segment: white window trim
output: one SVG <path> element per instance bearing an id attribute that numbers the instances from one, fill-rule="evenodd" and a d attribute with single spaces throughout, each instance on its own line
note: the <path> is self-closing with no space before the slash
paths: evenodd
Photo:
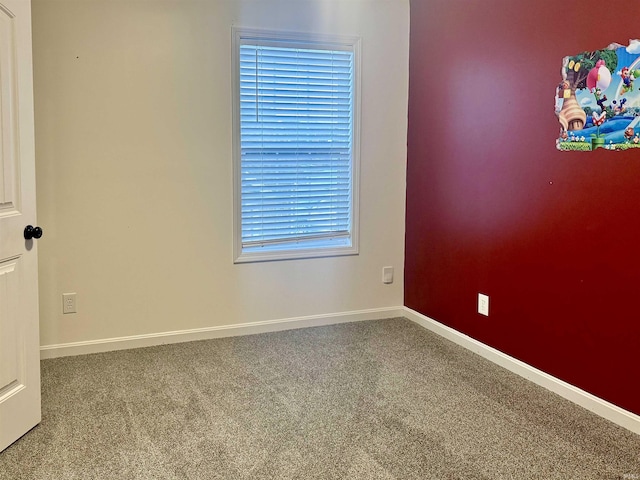
<path id="1" fill-rule="evenodd" d="M 341 36 L 252 29 L 232 26 L 232 103 L 233 181 L 233 251 L 234 263 L 242 263 L 266 261 L 354 255 L 359 254 L 359 201 L 360 179 L 360 127 L 361 105 L 361 39 L 356 36 Z M 354 78 L 352 158 L 351 246 L 317 247 L 257 252 L 243 252 L 242 243 L 241 181 L 240 110 L 239 85 L 239 55 L 240 45 L 247 40 L 264 45 L 275 43 L 279 46 L 286 46 L 286 42 L 290 42 L 292 47 L 307 43 L 314 48 L 322 48 L 337 50 L 348 50 L 353 52 Z"/>

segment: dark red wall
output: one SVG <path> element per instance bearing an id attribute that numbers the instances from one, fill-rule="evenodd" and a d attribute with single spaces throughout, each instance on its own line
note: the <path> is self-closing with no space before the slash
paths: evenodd
<path id="1" fill-rule="evenodd" d="M 554 89 L 560 81 L 562 57 L 640 37 L 640 2 L 588 0 L 411 0 L 411 25 L 405 288 L 405 305 L 542 370 L 635 413 L 640 414 L 640 151 L 558 152 L 554 145 L 560 128 L 554 113 Z M 477 314 L 477 292 L 490 295 L 490 317 Z"/>

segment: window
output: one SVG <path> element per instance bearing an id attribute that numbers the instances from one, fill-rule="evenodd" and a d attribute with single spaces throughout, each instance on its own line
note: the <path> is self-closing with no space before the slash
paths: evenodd
<path id="1" fill-rule="evenodd" d="M 358 186 L 358 59 L 359 41 L 355 38 L 334 38 L 234 29 L 234 94 L 235 258 L 237 262 L 353 254 L 357 253 Z"/>

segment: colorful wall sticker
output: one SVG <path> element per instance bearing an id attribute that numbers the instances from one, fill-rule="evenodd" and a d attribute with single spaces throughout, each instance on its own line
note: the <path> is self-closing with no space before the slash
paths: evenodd
<path id="1" fill-rule="evenodd" d="M 640 149 L 640 40 L 631 40 L 628 46 L 613 43 L 605 49 L 582 53 L 564 58 L 562 66 L 562 80 L 556 88 L 555 103 L 555 110 L 560 126 L 560 134 L 556 142 L 558 150 L 587 151 L 603 148 L 610 150 Z"/>

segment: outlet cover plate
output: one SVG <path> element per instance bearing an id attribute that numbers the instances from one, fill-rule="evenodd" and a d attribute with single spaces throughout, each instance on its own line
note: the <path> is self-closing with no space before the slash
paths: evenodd
<path id="1" fill-rule="evenodd" d="M 393 283 L 394 277 L 394 271 L 393 267 L 389 266 L 385 266 L 387 267 L 383 267 L 383 275 L 382 280 L 384 284 L 389 284 Z"/>
<path id="2" fill-rule="evenodd" d="M 489 296 L 485 295 L 486 294 L 479 293 L 478 296 L 478 313 L 487 316 L 489 316 Z"/>
<path id="3" fill-rule="evenodd" d="M 63 293 L 62 298 L 63 296 L 63 314 L 77 313 L 76 297 L 76 293 Z"/>

